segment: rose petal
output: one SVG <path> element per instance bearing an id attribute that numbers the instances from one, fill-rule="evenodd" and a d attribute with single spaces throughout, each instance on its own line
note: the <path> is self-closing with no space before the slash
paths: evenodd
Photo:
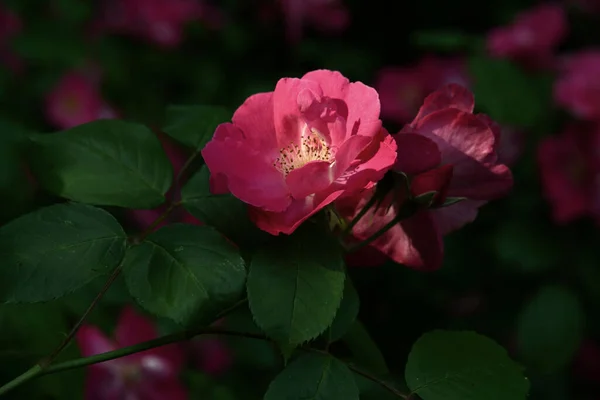
<path id="1" fill-rule="evenodd" d="M 441 162 L 441 154 L 436 143 L 425 136 L 413 133 L 400 133 L 393 136 L 397 145 L 398 156 L 394 168 L 396 171 L 405 173 L 409 175 L 415 175 L 437 167 Z"/>
<path id="2" fill-rule="evenodd" d="M 232 124 L 226 123 L 218 126 L 214 137 L 204 148 L 201 153 L 211 174 L 226 176 L 228 188 L 234 196 L 251 205 L 273 211 L 282 211 L 287 208 L 291 200 L 290 195 L 283 174 L 274 167 L 268 156 L 256 150 L 249 149 L 242 140 L 237 139 L 242 132 Z"/>
<path id="3" fill-rule="evenodd" d="M 472 93 L 466 88 L 460 85 L 453 83 L 446 85 L 426 97 L 417 115 L 411 124 L 415 125 L 418 121 L 435 112 L 450 108 L 459 110 L 468 113 L 472 113 L 474 106 L 474 98 Z"/>

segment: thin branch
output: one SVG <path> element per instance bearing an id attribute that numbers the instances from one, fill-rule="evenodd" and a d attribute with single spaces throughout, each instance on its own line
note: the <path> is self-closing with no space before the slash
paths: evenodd
<path id="1" fill-rule="evenodd" d="M 121 271 L 122 264 L 115 268 L 102 288 L 88 307 L 59 346 L 47 357 L 41 360 L 38 364 L 42 369 L 48 367 L 70 343 L 74 338 L 86 319 L 102 298 L 119 275 Z"/>
<path id="2" fill-rule="evenodd" d="M 346 363 L 347 367 L 354 372 L 375 383 L 376 383 L 391 393 L 400 398 L 407 400 L 409 399 L 409 395 L 406 395 L 398 390 L 388 383 L 355 366 L 354 364 Z"/>
<path id="3" fill-rule="evenodd" d="M 181 202 L 176 202 L 170 204 L 168 208 L 158 217 L 143 231 L 139 234 L 131 238 L 130 237 L 130 242 L 134 243 L 138 243 L 142 241 L 150 234 L 155 230 L 157 226 L 167 218 L 175 209 L 181 205 Z"/>
<path id="4" fill-rule="evenodd" d="M 115 268 L 100 291 L 61 343 L 49 356 L 42 359 L 32 368 L 0 388 L 0 395 L 12 389 L 37 376 L 47 373 L 46 371 L 51 370 L 51 364 L 56 359 L 75 337 L 77 333 L 89 315 L 99 303 L 102 298 L 120 274 L 123 265 L 121 264 Z M 138 243 L 142 241 L 151 233 L 155 230 L 157 226 L 169 216 L 174 209 L 181 205 L 181 202 L 172 202 L 162 214 L 153 221 L 154 222 L 138 235 L 129 238 L 129 243 Z M 186 162 L 175 179 L 175 185 L 178 185 L 184 173 L 189 167 L 200 152 L 195 152 Z M 230 309 L 234 309 L 241 304 L 237 304 Z M 230 311 L 229 309 L 223 312 L 226 313 Z"/>
<path id="5" fill-rule="evenodd" d="M 16 387 L 37 377 L 91 365 L 127 356 L 136 353 L 174 343 L 188 340 L 200 335 L 216 335 L 240 337 L 257 340 L 267 341 L 273 343 L 274 341 L 262 334 L 234 331 L 217 327 L 206 327 L 198 329 L 183 331 L 131 346 L 96 355 L 63 362 L 43 369 L 38 365 L 12 381 L 0 388 L 0 395 L 1 395 Z M 349 368 L 356 373 L 376 383 L 396 396 L 406 400 L 408 396 L 400 392 L 389 384 L 354 365 L 347 364 Z M 302 347 L 298 350 L 326 355 L 331 355 L 323 350 L 309 347 Z"/>

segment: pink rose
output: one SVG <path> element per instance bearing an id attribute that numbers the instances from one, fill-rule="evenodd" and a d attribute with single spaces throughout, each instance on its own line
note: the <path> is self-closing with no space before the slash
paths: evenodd
<path id="1" fill-rule="evenodd" d="M 367 239 L 396 218 L 405 203 L 406 195 L 417 196 L 430 192 L 436 192 L 431 206 L 440 206 L 450 197 L 460 197 L 466 200 L 441 208 L 421 208 L 412 215 L 396 224 L 370 245 L 397 262 L 416 269 L 433 270 L 441 266 L 443 255 L 443 236 L 474 220 L 480 206 L 507 193 L 512 186 L 512 174 L 506 166 L 498 163 L 496 151 L 500 132 L 487 116 L 473 114 L 474 104 L 473 96 L 467 89 L 455 84 L 450 84 L 428 96 L 415 119 L 394 136 L 397 142 L 398 154 L 395 169 L 406 174 L 410 181 L 410 193 L 406 194 L 391 192 L 378 208 L 373 208 L 357 223 L 352 232 L 355 240 L 360 241 Z M 358 198 L 345 196 L 338 201 L 336 205 L 340 213 L 350 220 L 356 216 L 374 194 L 374 188 L 363 192 Z"/>
<path id="2" fill-rule="evenodd" d="M 213 138 L 201 152 L 211 173 L 212 190 L 227 190 L 249 205 L 250 215 L 258 227 L 274 235 L 281 233 L 290 234 L 304 221 L 344 194 L 357 192 L 379 180 L 393 164 L 396 158 L 395 145 L 390 135 L 381 127 L 379 98 L 375 90 L 359 82 L 351 83 L 337 71 L 317 70 L 306 74 L 301 78 L 282 78 L 277 84 L 273 92 L 255 94 L 247 99 L 233 115 L 232 122 L 219 125 Z"/>

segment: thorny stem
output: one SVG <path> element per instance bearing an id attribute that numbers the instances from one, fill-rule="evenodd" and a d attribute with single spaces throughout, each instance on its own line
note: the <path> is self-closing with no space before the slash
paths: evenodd
<path id="1" fill-rule="evenodd" d="M 64 371 L 87 366 L 127 356 L 132 354 L 170 344 L 191 339 L 196 336 L 203 335 L 218 335 L 240 337 L 251 339 L 267 341 L 274 343 L 273 341 L 262 334 L 234 331 L 217 327 L 204 327 L 199 329 L 183 331 L 131 346 L 96 355 L 63 362 L 43 369 L 38 364 L 24 374 L 0 388 L 0 395 L 22 384 L 40 376 Z M 408 396 L 402 393 L 384 381 L 374 376 L 360 368 L 352 364 L 347 363 L 348 368 L 358 374 L 378 384 L 385 389 L 399 398 L 408 399 Z M 330 355 L 327 351 L 309 347 L 301 347 L 300 350 L 307 352 Z"/>

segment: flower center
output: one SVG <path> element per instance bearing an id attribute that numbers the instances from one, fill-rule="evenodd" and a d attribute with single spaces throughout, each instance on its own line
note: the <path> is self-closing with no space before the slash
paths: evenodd
<path id="1" fill-rule="evenodd" d="M 324 161 L 331 162 L 332 158 L 332 150 L 323 136 L 315 128 L 305 129 L 303 134 L 301 135 L 300 146 L 292 142 L 286 147 L 279 150 L 280 155 L 272 165 L 285 176 L 295 169 L 300 168 L 312 161 Z"/>

